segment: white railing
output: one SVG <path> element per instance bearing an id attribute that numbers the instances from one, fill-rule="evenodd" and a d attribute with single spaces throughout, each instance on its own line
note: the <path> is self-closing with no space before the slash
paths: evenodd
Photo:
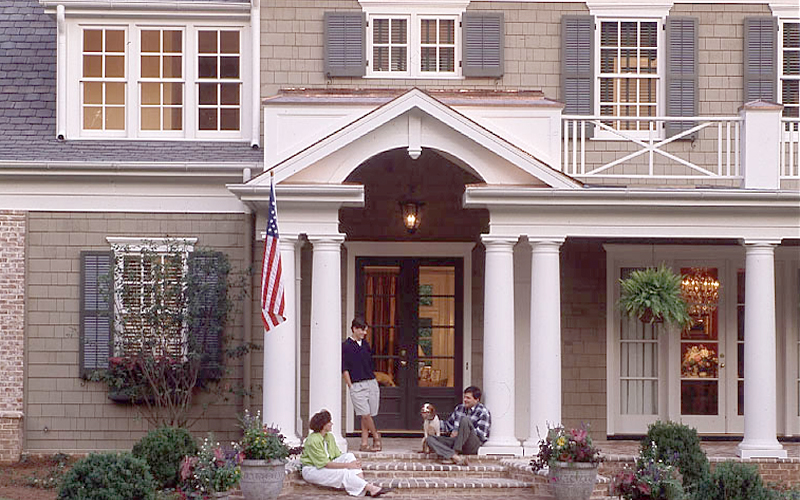
<path id="1" fill-rule="evenodd" d="M 780 161 L 780 179 L 800 179 L 800 119 L 796 118 L 781 118 L 780 153 L 779 152 Z"/>
<path id="2" fill-rule="evenodd" d="M 736 116 L 694 117 L 626 117 L 562 115 L 563 172 L 574 177 L 691 179 L 704 178 L 729 179 L 741 179 L 741 173 L 739 136 L 743 118 Z M 665 124 L 670 122 L 691 123 L 692 127 L 667 138 L 664 133 Z M 622 141 L 633 145 L 618 148 L 599 145 L 601 141 Z M 620 123 L 636 124 L 637 130 L 624 130 L 617 128 Z M 587 138 L 588 125 L 594 126 L 594 139 Z M 702 163 L 690 161 L 688 157 L 694 155 L 703 159 Z M 687 147 L 688 138 L 692 140 Z"/>

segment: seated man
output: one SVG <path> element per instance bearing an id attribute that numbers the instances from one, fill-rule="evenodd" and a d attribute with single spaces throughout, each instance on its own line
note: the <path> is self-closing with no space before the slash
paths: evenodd
<path id="1" fill-rule="evenodd" d="M 480 403 L 481 391 L 478 387 L 471 386 L 464 389 L 463 403 L 457 406 L 446 421 L 441 423 L 441 436 L 428 436 L 427 441 L 430 448 L 441 457 L 451 460 L 458 465 L 467 465 L 466 454 L 477 454 L 478 450 L 489 437 L 491 422 L 491 415 L 487 408 Z"/>

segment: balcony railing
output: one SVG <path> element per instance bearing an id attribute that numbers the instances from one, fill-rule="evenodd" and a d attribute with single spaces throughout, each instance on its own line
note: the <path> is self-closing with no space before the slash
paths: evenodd
<path id="1" fill-rule="evenodd" d="M 624 117 L 563 115 L 563 146 L 562 163 L 564 172 L 578 178 L 675 179 L 710 179 L 733 180 L 742 178 L 740 151 L 740 134 L 743 118 L 738 116 L 690 117 Z M 665 130 L 670 123 L 678 123 L 685 130 L 666 138 Z"/>
<path id="2" fill-rule="evenodd" d="M 781 128 L 782 132 L 780 142 L 780 179 L 800 179 L 800 119 L 796 118 L 783 118 L 781 121 Z"/>

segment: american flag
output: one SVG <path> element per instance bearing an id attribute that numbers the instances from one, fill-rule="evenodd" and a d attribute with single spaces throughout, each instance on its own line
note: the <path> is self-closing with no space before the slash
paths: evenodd
<path id="1" fill-rule="evenodd" d="M 271 180 L 270 187 L 270 194 L 268 218 L 266 230 L 265 247 L 262 269 L 261 290 L 261 300 L 262 320 L 267 331 L 286 320 L 284 313 L 285 306 L 279 238 L 277 222 L 277 208 L 275 198 L 274 187 Z"/>

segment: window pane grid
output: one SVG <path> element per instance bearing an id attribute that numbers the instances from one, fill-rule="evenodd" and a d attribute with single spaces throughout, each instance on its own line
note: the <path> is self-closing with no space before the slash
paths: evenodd
<path id="1" fill-rule="evenodd" d="M 183 68 L 183 32 L 179 30 L 168 30 L 149 29 L 141 31 L 141 70 L 140 93 L 140 130 L 157 131 L 172 130 L 179 131 L 183 129 L 183 93 L 184 89 Z"/>
<path id="2" fill-rule="evenodd" d="M 241 65 L 239 32 L 226 30 L 200 30 L 198 34 L 198 126 L 200 131 L 240 131 L 241 105 Z"/>
<path id="3" fill-rule="evenodd" d="M 403 18 L 377 18 L 373 21 L 373 70 L 377 72 L 406 72 L 408 55 L 408 20 Z"/>
<path id="4" fill-rule="evenodd" d="M 605 116 L 622 117 L 644 117 L 657 115 L 657 100 L 659 80 L 658 69 L 658 23 L 650 21 L 603 21 L 601 25 L 600 44 L 600 114 Z M 604 123 L 617 129 L 630 130 L 648 130 L 652 125 L 646 121 L 609 120 Z"/>
<path id="5" fill-rule="evenodd" d="M 83 30 L 81 93 L 82 97 L 83 129 L 100 131 L 111 130 L 125 131 L 125 105 L 126 83 L 125 44 L 126 32 L 122 29 L 93 28 Z"/>
<path id="6" fill-rule="evenodd" d="M 425 73 L 455 73 L 455 21 L 451 19 L 422 19 L 420 26 L 420 70 Z"/>

